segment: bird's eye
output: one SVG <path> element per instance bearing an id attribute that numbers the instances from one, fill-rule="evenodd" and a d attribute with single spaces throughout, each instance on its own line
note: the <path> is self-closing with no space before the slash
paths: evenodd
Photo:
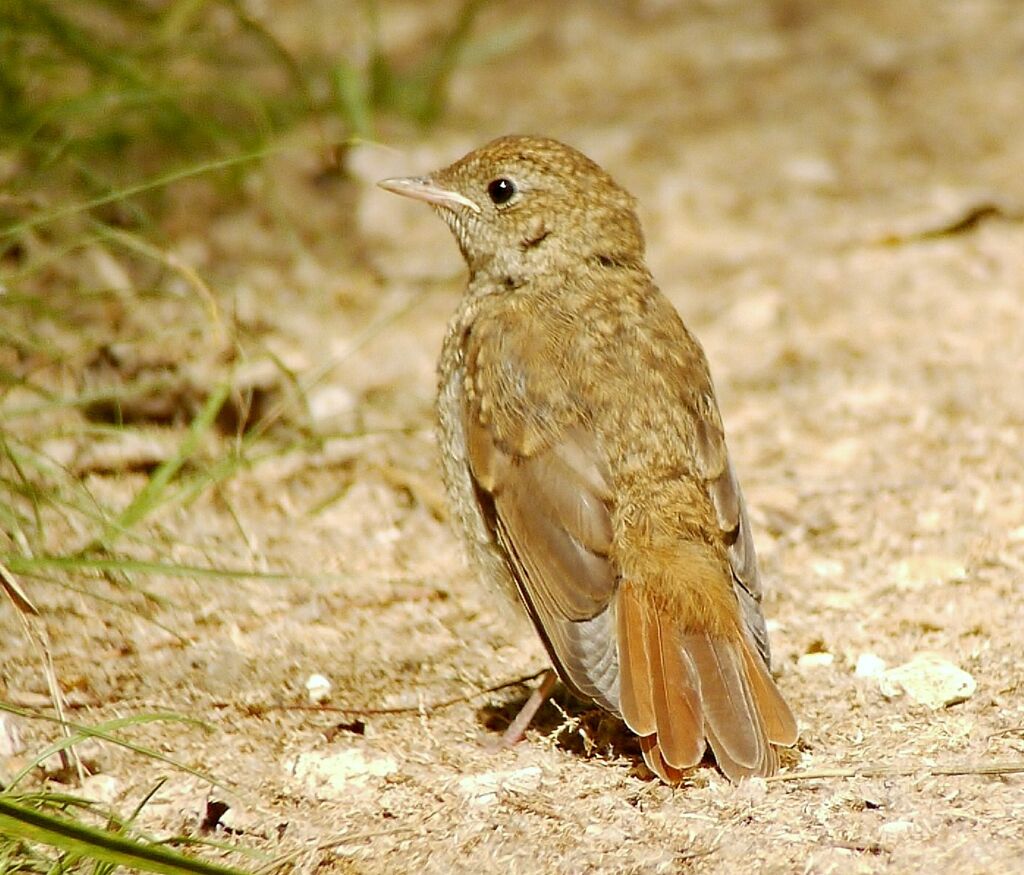
<path id="1" fill-rule="evenodd" d="M 506 178 L 498 178 L 489 183 L 487 189 L 488 194 L 494 204 L 499 205 L 507 203 L 516 192 L 516 188 L 513 182 Z"/>

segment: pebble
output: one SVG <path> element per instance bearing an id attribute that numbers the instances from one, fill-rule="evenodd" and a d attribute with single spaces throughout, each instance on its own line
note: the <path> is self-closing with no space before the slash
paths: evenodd
<path id="1" fill-rule="evenodd" d="M 911 821 L 905 820 L 896 820 L 883 824 L 879 829 L 880 837 L 889 839 L 900 838 L 913 831 L 914 825 Z"/>
<path id="2" fill-rule="evenodd" d="M 831 559 L 822 559 L 813 562 L 811 566 L 813 573 L 820 577 L 828 579 L 836 579 L 842 577 L 845 573 L 845 567 L 843 563 L 837 560 Z"/>
<path id="3" fill-rule="evenodd" d="M 369 755 L 357 747 L 333 753 L 325 753 L 313 751 L 302 753 L 288 763 L 289 771 L 305 785 L 315 798 L 323 800 L 335 800 L 345 798 L 353 788 L 366 786 L 373 778 L 384 777 L 397 771 L 399 765 L 393 758 L 382 755 Z"/>
<path id="4" fill-rule="evenodd" d="M 819 651 L 817 652 L 805 653 L 798 658 L 797 663 L 798 667 L 803 668 L 809 668 L 826 667 L 832 665 L 835 659 L 834 653 Z"/>
<path id="5" fill-rule="evenodd" d="M 856 677 L 865 678 L 872 678 L 876 677 L 886 670 L 887 666 L 885 660 L 873 653 L 866 652 L 859 655 L 857 659 L 854 672 Z"/>
<path id="6" fill-rule="evenodd" d="M 921 652 L 906 663 L 878 674 L 880 692 L 889 699 L 905 694 L 915 702 L 935 710 L 966 701 L 973 695 L 976 689 L 976 682 L 971 675 L 937 654 Z"/>
<path id="7" fill-rule="evenodd" d="M 515 770 L 495 771 L 467 776 L 459 780 L 458 787 L 472 805 L 490 805 L 497 801 L 499 792 L 503 790 L 522 792 L 537 789 L 541 781 L 541 769 L 535 766 Z"/>
<path id="8" fill-rule="evenodd" d="M 325 704 L 331 699 L 332 693 L 332 685 L 329 679 L 322 675 L 314 673 L 310 675 L 305 684 L 306 689 L 309 701 L 313 704 Z"/>
<path id="9" fill-rule="evenodd" d="M 895 565 L 892 574 L 898 588 L 905 591 L 916 591 L 931 586 L 964 581 L 967 577 L 967 569 L 961 561 L 951 557 L 936 555 L 920 555 L 906 558 Z"/>
<path id="10" fill-rule="evenodd" d="M 256 815 L 246 810 L 230 806 L 221 816 L 218 821 L 219 825 L 230 833 L 238 834 L 242 833 L 255 832 L 258 822 Z"/>

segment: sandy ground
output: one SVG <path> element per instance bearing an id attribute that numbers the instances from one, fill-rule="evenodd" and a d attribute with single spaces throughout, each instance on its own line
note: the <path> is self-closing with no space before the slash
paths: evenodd
<path id="1" fill-rule="evenodd" d="M 1012 873 L 1024 866 L 1024 777 L 935 772 L 1023 759 L 1024 393 L 1024 8 L 1014 0 L 818 4 L 814 0 L 570 3 L 489 6 L 476 27 L 478 38 L 510 43 L 499 55 L 480 52 L 455 75 L 451 112 L 430 136 L 354 150 L 354 182 L 316 180 L 313 150 L 289 151 L 254 179 L 255 206 L 214 217 L 200 230 L 172 213 L 166 230 L 177 251 L 205 272 L 259 367 L 273 353 L 308 384 L 307 405 L 247 449 L 253 462 L 219 485 L 146 521 L 143 541 L 121 545 L 139 558 L 279 573 L 259 579 L 135 577 L 160 603 L 96 577 L 71 582 L 134 608 L 129 612 L 39 580 L 30 583 L 54 646 L 57 671 L 82 723 L 171 709 L 209 724 L 150 723 L 128 736 L 223 782 L 220 787 L 106 744 L 94 749 L 90 792 L 127 811 L 163 777 L 140 822 L 150 832 L 197 832 L 212 798 L 230 806 L 215 834 L 294 862 L 301 872 L 859 872 Z M 653 272 L 707 348 L 732 451 L 751 508 L 781 686 L 800 719 L 801 738 L 786 771 L 889 766 L 911 774 L 730 784 L 708 766 L 674 789 L 652 780 L 616 723 L 561 696 L 521 745 L 498 753 L 487 746 L 528 692 L 524 685 L 473 695 L 545 667 L 537 639 L 473 578 L 447 525 L 431 427 L 435 356 L 464 279 L 455 245 L 430 212 L 373 188 L 380 176 L 429 171 L 493 136 L 510 132 L 551 134 L 583 148 L 640 199 Z M 217 344 L 197 305 L 159 294 L 91 333 L 85 343 L 118 341 L 137 367 L 215 368 Z M 938 709 L 882 695 L 878 679 L 854 673 L 863 653 L 897 667 L 922 652 L 937 652 L 973 676 L 977 688 L 965 702 Z M 0 611 L 0 699 L 30 705 L 45 701 L 45 679 L 9 608 Z M 82 482 L 100 501 L 120 507 L 145 483 L 145 474 L 92 461 L 66 437 L 53 448 L 78 459 Z M 279 3 L 284 41 L 344 40 L 336 4 Z M 445 19 L 445 4 L 381 4 L 385 34 L 397 52 Z M 78 388 L 112 379 L 90 349 L 61 378 Z M 327 676 L 338 712 L 303 709 L 310 674 Z M 154 425 L 143 430 L 157 446 L 177 446 L 184 428 Z M 50 548 L 81 544 L 73 525 L 53 519 Z M 46 723 L 23 723 L 32 750 L 54 736 Z"/>

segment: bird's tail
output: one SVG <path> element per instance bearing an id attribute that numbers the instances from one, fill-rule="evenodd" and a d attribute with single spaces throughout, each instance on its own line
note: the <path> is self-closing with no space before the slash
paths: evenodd
<path id="1" fill-rule="evenodd" d="M 620 585 L 616 603 L 620 678 L 620 705 L 625 723 L 639 736 L 646 764 L 666 782 L 678 782 L 685 770 L 699 764 L 709 742 L 721 770 L 733 781 L 745 776 L 767 776 L 777 771 L 778 759 L 774 745 L 792 745 L 797 739 L 796 721 L 751 640 L 737 627 L 734 635 L 681 629 L 679 620 L 652 606 L 641 588 L 626 582 Z"/>

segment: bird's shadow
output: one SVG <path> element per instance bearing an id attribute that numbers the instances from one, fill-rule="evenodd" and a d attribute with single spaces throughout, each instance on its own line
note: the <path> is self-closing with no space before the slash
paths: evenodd
<path id="1" fill-rule="evenodd" d="M 622 720 L 590 702 L 576 697 L 560 681 L 553 693 L 536 714 L 529 728 L 548 737 L 554 737 L 555 748 L 586 759 L 594 757 L 623 758 L 630 760 L 640 775 L 654 779 L 654 775 L 644 762 L 638 738 L 628 728 Z M 530 696 L 531 689 L 511 693 L 500 703 L 487 703 L 476 710 L 476 717 L 485 729 L 494 734 L 495 744 L 513 721 Z M 808 747 L 802 738 L 797 747 L 778 751 L 782 765 L 792 768 L 799 759 L 799 751 Z M 709 746 L 700 764 L 700 768 L 715 767 L 715 761 Z"/>
<path id="2" fill-rule="evenodd" d="M 579 699 L 559 683 L 552 695 L 538 711 L 529 728 L 553 739 L 556 748 L 586 758 L 594 756 L 624 757 L 639 765 L 643 762 L 638 739 L 621 720 L 590 702 Z M 509 694 L 503 701 L 487 703 L 476 710 L 477 720 L 490 732 L 495 733 L 495 741 L 509 726 L 529 698 L 530 690 Z"/>

